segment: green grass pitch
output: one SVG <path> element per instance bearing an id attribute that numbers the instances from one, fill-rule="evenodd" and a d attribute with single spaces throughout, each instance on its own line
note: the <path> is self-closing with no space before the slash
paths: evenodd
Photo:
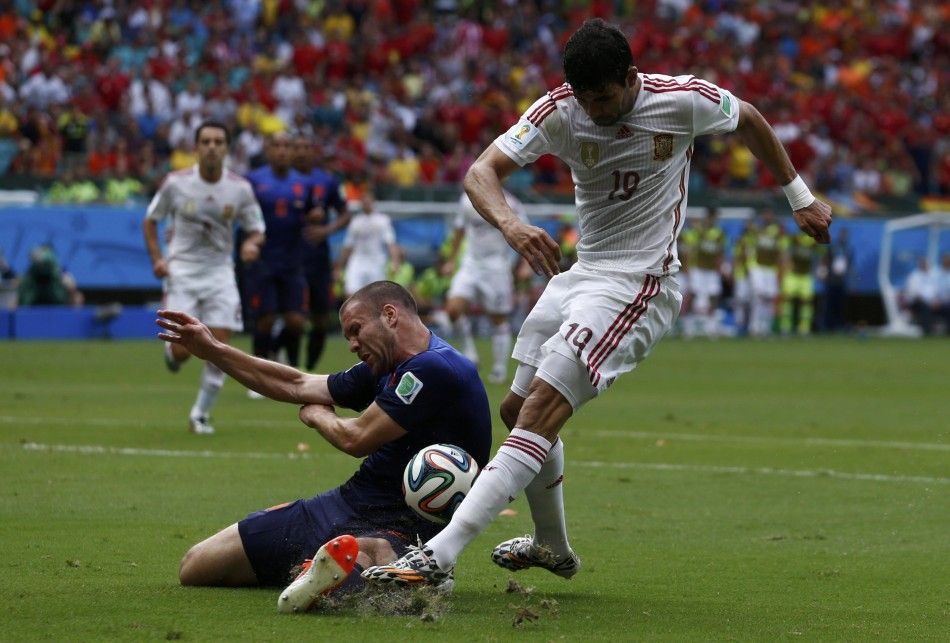
<path id="1" fill-rule="evenodd" d="M 181 588 L 177 582 L 177 563 L 188 546 L 256 509 L 330 488 L 354 471 L 358 461 L 335 451 L 296 419 L 296 407 L 249 399 L 233 380 L 227 383 L 215 411 L 216 436 L 188 435 L 186 422 L 200 367 L 192 362 L 175 376 L 165 372 L 158 342 L 0 343 L 0 640 L 577 640 L 949 640 L 950 625 L 950 342 L 837 339 L 802 341 L 664 341 L 647 361 L 573 418 L 564 430 L 567 458 L 565 489 L 569 529 L 585 568 L 569 583 L 537 569 L 512 575 L 492 565 L 488 555 L 495 542 L 533 529 L 523 497 L 511 505 L 518 515 L 498 518 L 464 553 L 457 569 L 456 591 L 431 619 L 377 614 L 351 607 L 337 612 L 288 616 L 276 614 L 277 591 Z M 331 341 L 322 367 L 334 371 L 353 363 L 342 340 Z M 504 432 L 496 410 L 506 388 L 489 385 L 497 445 Z M 507 592 L 512 577 L 525 592 Z"/>

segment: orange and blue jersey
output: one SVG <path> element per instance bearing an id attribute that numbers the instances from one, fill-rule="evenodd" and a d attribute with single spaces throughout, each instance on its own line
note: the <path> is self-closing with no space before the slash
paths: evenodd
<path id="1" fill-rule="evenodd" d="M 283 176 L 277 176 L 269 165 L 251 171 L 246 177 L 252 186 L 256 197 L 262 209 L 266 227 L 266 242 L 262 250 L 261 257 L 262 262 L 273 271 L 298 269 L 302 261 L 304 245 L 302 233 L 307 220 L 307 214 L 313 206 L 311 184 L 307 177 L 291 169 Z"/>
<path id="2" fill-rule="evenodd" d="M 286 586 L 289 572 L 325 542 L 342 534 L 385 539 L 400 556 L 409 545 L 432 538 L 442 527 L 418 516 L 407 506 L 402 493 L 402 474 L 407 463 L 420 449 L 435 443 L 451 443 L 466 450 L 482 468 L 487 463 L 491 445 L 491 419 L 487 395 L 474 365 L 444 341 L 433 335 L 426 350 L 398 365 L 393 372 L 378 378 L 363 361 L 343 372 L 330 375 L 327 385 L 335 404 L 360 411 L 374 402 L 407 432 L 403 437 L 383 445 L 365 459 L 357 472 L 342 485 L 310 498 L 284 503 L 268 510 L 253 512 L 237 524 L 245 552 L 260 584 Z M 358 566 L 347 578 L 347 587 L 353 589 L 361 583 Z"/>
<path id="3" fill-rule="evenodd" d="M 486 392 L 473 364 L 439 337 L 432 335 L 428 349 L 411 357 L 383 377 L 377 377 L 364 361 L 345 371 L 331 375 L 328 380 L 329 393 L 337 405 L 361 411 L 374 402 L 407 432 L 403 437 L 385 444 L 366 458 L 358 470 L 341 488 L 342 497 L 352 506 L 368 515 L 387 516 L 390 525 L 407 527 L 411 533 L 424 532 L 434 534 L 433 524 L 419 519 L 407 508 L 402 491 L 402 474 L 409 459 L 421 449 L 433 443 L 453 444 L 467 451 L 482 468 L 487 463 L 491 445 L 491 418 Z"/>
<path id="4" fill-rule="evenodd" d="M 333 175 L 320 169 L 315 169 L 307 176 L 310 186 L 310 194 L 314 205 L 322 207 L 325 218 L 325 223 L 329 223 L 334 216 L 342 215 L 346 210 L 346 202 L 343 197 L 339 179 Z M 306 272 L 312 272 L 312 269 L 318 269 L 325 263 L 328 270 L 329 267 L 329 245 L 326 240 L 318 244 L 306 243 L 304 247 L 303 259 Z"/>

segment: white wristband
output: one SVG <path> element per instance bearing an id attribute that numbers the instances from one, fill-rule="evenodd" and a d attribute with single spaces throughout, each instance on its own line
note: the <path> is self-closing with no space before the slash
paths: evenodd
<path id="1" fill-rule="evenodd" d="M 799 174 L 796 177 L 788 184 L 782 187 L 793 211 L 797 211 L 810 205 L 816 200 Z"/>

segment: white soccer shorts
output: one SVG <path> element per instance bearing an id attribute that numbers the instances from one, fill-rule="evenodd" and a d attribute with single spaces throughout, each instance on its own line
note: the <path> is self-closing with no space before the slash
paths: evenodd
<path id="1" fill-rule="evenodd" d="M 227 329 L 233 331 L 243 331 L 243 325 L 240 296 L 236 284 L 233 268 L 229 267 L 198 278 L 192 277 L 167 277 L 164 284 L 164 307 L 171 310 L 183 311 L 196 317 L 210 328 Z"/>
<path id="2" fill-rule="evenodd" d="M 746 302 L 751 300 L 751 286 L 749 276 L 742 278 L 737 278 L 734 283 L 734 300 L 742 302 Z"/>
<path id="3" fill-rule="evenodd" d="M 721 279 L 718 271 L 707 269 L 691 268 L 688 274 L 689 280 L 690 292 L 697 297 L 719 297 L 722 292 Z"/>
<path id="4" fill-rule="evenodd" d="M 758 266 L 752 266 L 749 272 L 751 289 L 754 297 L 772 299 L 778 297 L 779 291 L 778 271 L 774 268 Z"/>
<path id="5" fill-rule="evenodd" d="M 386 277 L 386 263 L 379 264 L 359 261 L 355 262 L 350 261 L 346 267 L 344 275 L 344 289 L 347 296 L 351 296 L 359 290 L 373 282 L 384 280 Z"/>
<path id="6" fill-rule="evenodd" d="M 524 365 L 538 369 L 537 375 L 562 393 L 575 409 L 606 390 L 619 376 L 634 369 L 649 353 L 655 344 L 673 328 L 682 304 L 682 298 L 676 278 L 592 270 L 576 264 L 570 270 L 551 279 L 539 300 L 523 324 L 513 350 L 513 358 Z M 570 359 L 573 364 L 573 373 L 564 373 L 566 359 L 544 360 L 551 352 Z M 526 397 L 526 390 L 512 387 L 513 392 Z"/>
<path id="7" fill-rule="evenodd" d="M 506 266 L 495 269 L 487 268 L 479 268 L 462 265 L 453 277 L 447 296 L 448 298 L 461 297 L 471 302 L 478 301 L 485 312 L 491 314 L 509 314 L 513 308 L 514 291 L 513 278 L 510 268 Z"/>

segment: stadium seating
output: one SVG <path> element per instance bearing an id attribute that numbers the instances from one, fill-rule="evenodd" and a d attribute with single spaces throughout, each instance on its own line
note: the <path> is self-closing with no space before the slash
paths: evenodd
<path id="1" fill-rule="evenodd" d="M 442 160 L 419 175 L 420 184 L 455 183 L 477 152 L 545 90 L 561 83 L 559 50 L 567 36 L 583 18 L 598 15 L 621 25 L 629 35 L 636 63 L 643 71 L 698 74 L 755 103 L 774 123 L 799 168 L 819 190 L 856 212 L 875 212 L 879 197 L 950 193 L 950 114 L 946 110 L 947 74 L 942 72 L 950 47 L 947 3 L 876 0 L 859 6 L 846 3 L 636 3 L 634 10 L 629 3 L 515 3 L 487 3 L 471 10 L 455 2 L 345 1 L 330 3 L 158 3 L 148 9 L 133 3 L 10 3 L 0 10 L 0 39 L 8 56 L 0 69 L 0 151 L 0 175 L 51 180 L 69 167 L 102 181 L 125 166 L 152 191 L 167 168 L 183 109 L 231 122 L 235 130 L 234 168 L 240 170 L 258 162 L 241 142 L 240 130 L 302 128 L 317 133 L 326 165 L 342 175 L 364 170 L 377 185 L 392 181 L 386 167 L 397 153 L 421 157 L 431 147 Z M 716 188 L 768 188 L 767 172 L 743 176 L 730 174 L 729 145 L 705 140 L 693 168 L 699 183 Z M 571 184 L 564 165 L 540 163 L 530 178 L 535 189 L 564 192 Z M 78 119 L 70 106 L 89 117 Z"/>

